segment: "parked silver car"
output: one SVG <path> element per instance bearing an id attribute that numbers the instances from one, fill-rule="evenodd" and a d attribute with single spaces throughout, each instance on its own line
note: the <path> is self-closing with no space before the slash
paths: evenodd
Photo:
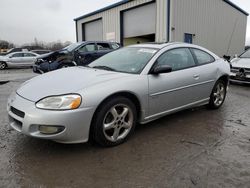
<path id="1" fill-rule="evenodd" d="M 235 58 L 231 60 L 231 68 L 230 79 L 232 82 L 241 83 L 250 83 L 250 50 L 246 51 L 238 57 L 235 57 Z"/>
<path id="2" fill-rule="evenodd" d="M 211 52 L 201 47 L 194 45 L 179 43 L 169 43 L 165 44 L 146 44 L 136 45 L 120 49 L 104 56 L 90 64 L 89 67 L 73 67 L 59 70 L 36 77 L 26 82 L 16 91 L 9 98 L 7 108 L 11 127 L 22 133 L 33 137 L 52 140 L 63 143 L 73 143 L 86 142 L 91 138 L 98 143 L 105 146 L 112 146 L 120 144 L 126 140 L 133 132 L 137 122 L 144 124 L 161 117 L 181 110 L 201 105 L 207 105 L 211 108 L 216 109 L 222 105 L 226 96 L 230 70 L 229 64 Z"/>
<path id="3" fill-rule="evenodd" d="M 33 66 L 35 62 L 37 57 L 38 57 L 38 54 L 31 52 L 14 52 L 4 56 L 0 56 L 0 70 L 2 70 L 6 68 L 10 68 L 27 67 L 31 67 Z"/>

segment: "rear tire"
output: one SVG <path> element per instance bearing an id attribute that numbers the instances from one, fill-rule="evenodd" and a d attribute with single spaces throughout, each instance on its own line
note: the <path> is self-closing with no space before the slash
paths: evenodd
<path id="1" fill-rule="evenodd" d="M 93 140 L 98 144 L 102 146 L 108 147 L 115 146 L 121 144 L 127 140 L 129 136 L 133 133 L 137 120 L 137 115 L 136 108 L 133 102 L 128 99 L 124 97 L 116 97 L 118 98 L 111 99 L 102 104 L 95 114 L 93 119 L 91 135 Z"/>
<path id="2" fill-rule="evenodd" d="M 0 62 L 0 70 L 3 70 L 7 68 L 7 64 L 4 62 Z"/>
<path id="3" fill-rule="evenodd" d="M 214 87 L 210 96 L 210 99 L 208 107 L 211 109 L 216 109 L 220 108 L 223 104 L 225 100 L 227 92 L 227 85 L 224 81 L 220 79 L 220 80 L 217 81 Z"/>

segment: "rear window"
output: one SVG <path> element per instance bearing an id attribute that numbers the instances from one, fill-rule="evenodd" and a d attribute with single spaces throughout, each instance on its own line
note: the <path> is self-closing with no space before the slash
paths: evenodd
<path id="1" fill-rule="evenodd" d="M 210 63 L 215 61 L 214 57 L 213 57 L 209 54 L 208 53 L 198 49 L 192 49 L 193 52 L 197 60 L 199 65 Z"/>

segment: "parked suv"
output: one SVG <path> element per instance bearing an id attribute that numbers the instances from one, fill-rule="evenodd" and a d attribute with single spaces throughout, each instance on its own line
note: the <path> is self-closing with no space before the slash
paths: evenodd
<path id="1" fill-rule="evenodd" d="M 33 67 L 33 71 L 37 73 L 43 73 L 70 66 L 84 66 L 89 64 L 100 57 L 106 54 L 119 48 L 120 48 L 120 44 L 113 42 L 107 42 L 86 41 L 82 42 L 74 43 L 58 51 L 52 52 L 51 53 L 42 55 L 38 58 Z"/>

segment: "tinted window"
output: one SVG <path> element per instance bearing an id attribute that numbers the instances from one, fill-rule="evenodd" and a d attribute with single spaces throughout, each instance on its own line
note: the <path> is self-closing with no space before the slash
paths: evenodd
<path id="1" fill-rule="evenodd" d="M 23 53 L 15 53 L 17 54 L 13 54 L 12 57 L 23 57 Z"/>
<path id="2" fill-rule="evenodd" d="M 102 50 L 110 50 L 111 49 L 108 43 L 97 43 L 97 47 L 99 51 Z"/>
<path id="3" fill-rule="evenodd" d="M 95 48 L 95 44 L 88 44 L 86 45 L 85 45 L 79 48 L 78 51 L 81 52 L 92 52 L 96 50 Z"/>
<path id="4" fill-rule="evenodd" d="M 215 60 L 212 56 L 205 52 L 201 50 L 196 49 L 192 49 L 194 53 L 195 57 L 196 56 L 198 63 L 198 64 L 203 65 L 201 64 L 205 64 L 213 62 Z"/>
<path id="5" fill-rule="evenodd" d="M 177 49 L 169 50 L 159 57 L 157 61 L 158 65 L 168 65 L 173 68 L 172 69 L 173 71 L 195 66 L 195 63 L 191 53 L 189 49 L 185 48 L 179 48 Z"/>

